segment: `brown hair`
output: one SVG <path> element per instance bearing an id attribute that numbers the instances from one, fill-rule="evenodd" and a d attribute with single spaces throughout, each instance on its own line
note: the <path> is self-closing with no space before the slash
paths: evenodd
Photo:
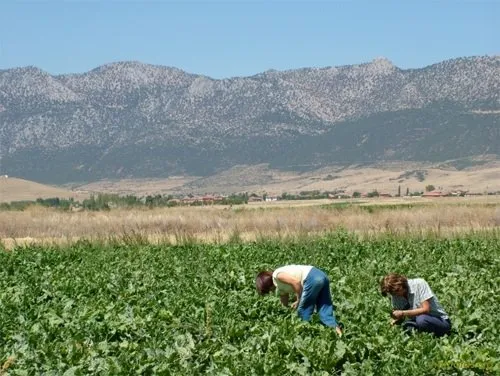
<path id="1" fill-rule="evenodd" d="M 257 290 L 260 295 L 264 295 L 270 292 L 273 287 L 274 287 L 272 275 L 274 271 L 261 271 L 257 276 L 255 281 Z"/>
<path id="2" fill-rule="evenodd" d="M 392 295 L 399 291 L 403 291 L 407 293 L 408 289 L 408 281 L 406 277 L 402 275 L 395 273 L 390 273 L 381 280 L 380 285 L 381 292 L 383 296 L 387 296 L 388 294 Z"/>

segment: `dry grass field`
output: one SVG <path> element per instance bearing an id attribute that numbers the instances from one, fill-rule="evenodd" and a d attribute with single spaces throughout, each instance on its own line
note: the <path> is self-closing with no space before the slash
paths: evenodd
<path id="1" fill-rule="evenodd" d="M 10 248 L 16 244 L 39 243 L 61 243 L 72 242 L 79 239 L 102 240 L 138 239 L 142 241 L 179 243 L 196 241 L 205 242 L 249 241 L 265 238 L 290 238 L 315 234 L 340 229 L 355 232 L 363 236 L 371 236 L 384 233 L 444 236 L 471 231 L 500 230 L 500 197 L 487 196 L 478 198 L 390 199 L 380 198 L 360 201 L 356 200 L 347 201 L 329 200 L 258 203 L 231 207 L 223 206 L 186 207 L 124 210 L 119 209 L 102 212 L 65 212 L 39 207 L 34 207 L 22 212 L 3 212 L 0 217 L 0 237 L 5 247 Z"/>
<path id="2" fill-rule="evenodd" d="M 500 196 L 480 196 L 460 198 L 388 198 L 349 200 L 342 203 L 337 200 L 285 201 L 258 203 L 230 207 L 217 206 L 122 210 L 116 209 L 106 212 L 64 212 L 35 206 L 23 212 L 0 212 L 0 239 L 6 247 L 33 242 L 56 243 L 69 242 L 79 239 L 117 239 L 134 237 L 151 241 L 166 241 L 174 243 L 189 241 L 225 242 L 232 240 L 253 240 L 264 237 L 284 237 L 303 236 L 342 228 L 365 235 L 383 232 L 444 235 L 467 231 L 498 230 L 500 223 Z M 399 185 L 402 191 L 423 191 L 429 183 L 443 190 L 459 189 L 479 193 L 500 191 L 500 162 L 492 161 L 479 167 L 460 170 L 414 164 L 396 164 L 379 167 L 326 168 L 306 173 L 275 171 L 264 165 L 252 166 L 238 166 L 212 177 L 175 177 L 164 179 L 105 181 L 63 187 L 53 187 L 20 179 L 0 177 L 0 202 L 6 202 L 50 197 L 86 199 L 93 191 L 141 196 L 149 194 L 186 194 L 248 192 L 276 194 L 315 190 L 326 191 L 343 189 L 348 193 L 378 191 L 395 195 Z"/>
<path id="3" fill-rule="evenodd" d="M 415 163 L 396 163 L 373 167 L 353 166 L 349 168 L 333 166 L 303 173 L 274 170 L 265 165 L 247 166 L 237 166 L 210 177 L 174 177 L 167 179 L 133 179 L 114 181 L 101 181 L 83 185 L 72 186 L 73 189 L 92 191 L 142 195 L 153 194 L 176 194 L 233 193 L 245 191 L 259 193 L 266 192 L 271 195 L 280 195 L 284 192 L 295 193 L 314 190 L 327 191 L 342 189 L 348 192 L 370 192 L 374 190 L 395 195 L 400 185 L 403 193 L 408 189 L 412 192 L 417 191 L 424 191 L 427 185 L 432 185 L 443 190 L 462 190 L 479 193 L 500 191 L 500 161 L 492 161 L 478 167 L 459 170 L 443 165 L 426 165 Z"/>

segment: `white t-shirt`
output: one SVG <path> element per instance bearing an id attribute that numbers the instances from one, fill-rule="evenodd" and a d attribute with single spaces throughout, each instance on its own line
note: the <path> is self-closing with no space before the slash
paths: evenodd
<path id="1" fill-rule="evenodd" d="M 293 287 L 286 283 L 284 283 L 277 279 L 278 274 L 283 272 L 301 281 L 302 286 L 304 283 L 304 281 L 311 270 L 313 266 L 309 265 L 286 265 L 274 270 L 272 277 L 273 277 L 273 282 L 277 289 L 279 294 L 285 294 L 294 293 Z"/>

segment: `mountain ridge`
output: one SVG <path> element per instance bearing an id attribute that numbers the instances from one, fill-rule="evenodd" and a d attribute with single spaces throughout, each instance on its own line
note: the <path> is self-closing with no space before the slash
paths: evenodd
<path id="1" fill-rule="evenodd" d="M 185 72 L 181 69 L 132 61 L 105 64 L 83 73 L 52 75 L 35 67 L 14 68 L 0 71 L 0 171 L 44 182 L 67 182 L 81 177 L 90 180 L 103 178 L 168 176 L 174 174 L 210 174 L 235 164 L 268 163 L 277 167 L 284 166 L 287 158 L 295 158 L 294 150 L 305 163 L 328 164 L 356 162 L 357 155 L 373 161 L 431 157 L 431 161 L 477 156 L 483 153 L 499 155 L 498 111 L 500 107 L 500 56 L 453 58 L 421 68 L 401 69 L 385 58 L 376 58 L 370 62 L 352 65 L 262 72 L 252 76 L 217 79 Z M 433 137 L 446 141 L 443 132 L 459 143 L 455 146 L 448 141 L 445 152 L 436 146 Z M 415 135 L 421 127 L 427 129 L 428 137 Z M 472 131 L 474 144 L 466 139 Z"/>

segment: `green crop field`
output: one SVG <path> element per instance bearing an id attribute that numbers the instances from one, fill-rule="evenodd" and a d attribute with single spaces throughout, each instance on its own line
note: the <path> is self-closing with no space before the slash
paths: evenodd
<path id="1" fill-rule="evenodd" d="M 125 244 L 104 244 L 81 242 L 66 248 L 34 246 L 0 252 L 0 374 L 11 375 L 203 375 L 498 375 L 500 371 L 500 236 L 499 232 L 464 235 L 454 239 L 397 237 L 386 235 L 371 239 L 359 239 L 347 233 L 338 232 L 322 237 L 289 240 L 226 244 L 149 245 L 138 241 Z M 258 297 L 254 285 L 255 273 L 263 268 L 272 268 L 287 263 L 306 263 L 321 267 L 329 276 L 338 319 L 345 324 L 345 334 L 341 339 L 330 329 L 321 326 L 316 319 L 310 324 L 299 321 L 294 312 L 280 306 L 277 296 Z M 404 335 L 398 327 L 389 326 L 390 301 L 379 294 L 378 281 L 388 271 L 426 279 L 451 317 L 454 329 L 451 336 L 436 339 L 428 334 Z"/>

